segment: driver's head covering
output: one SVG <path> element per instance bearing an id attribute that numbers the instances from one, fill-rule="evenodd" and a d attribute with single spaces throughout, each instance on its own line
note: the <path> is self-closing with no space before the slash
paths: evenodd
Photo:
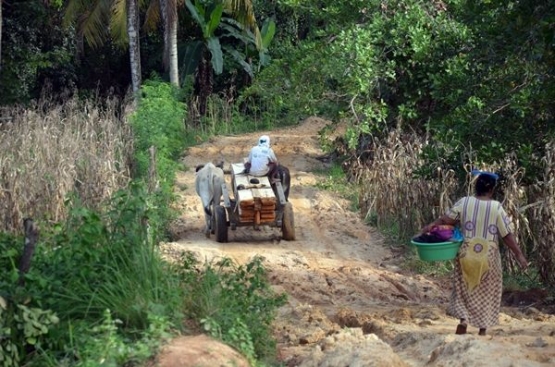
<path id="1" fill-rule="evenodd" d="M 259 146 L 270 147 L 270 140 L 269 136 L 265 135 L 264 135 L 259 138 L 258 143 Z"/>

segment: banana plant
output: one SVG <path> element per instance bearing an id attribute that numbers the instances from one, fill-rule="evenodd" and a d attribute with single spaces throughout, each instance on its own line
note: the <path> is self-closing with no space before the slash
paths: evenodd
<path id="1" fill-rule="evenodd" d="M 234 60 L 242 66 L 244 70 L 249 76 L 254 77 L 255 72 L 259 72 L 261 68 L 268 65 L 271 59 L 268 52 L 271 43 L 275 35 L 276 29 L 276 23 L 270 18 L 266 19 L 260 32 L 259 38 L 251 31 L 242 26 L 239 22 L 229 18 L 223 18 L 221 28 L 225 31 L 224 36 L 236 38 L 244 44 L 244 52 L 240 52 L 236 49 L 231 47 L 226 47 L 225 50 L 233 56 Z M 256 57 L 259 63 L 254 71 L 250 61 Z"/>
<path id="2" fill-rule="evenodd" d="M 206 102 L 213 90 L 213 74 L 219 75 L 223 72 L 224 64 L 224 51 L 234 59 L 248 74 L 252 79 L 253 75 L 252 59 L 258 56 L 259 62 L 256 72 L 269 61 L 268 47 L 275 34 L 275 24 L 272 20 L 265 22 L 261 33 L 252 12 L 252 5 L 249 0 L 238 1 L 224 0 L 214 0 L 208 3 L 197 0 L 185 0 L 185 4 L 190 14 L 202 31 L 202 39 L 191 43 L 186 47 L 182 70 L 184 78 L 196 71 L 195 79 L 199 101 L 199 113 L 204 116 L 206 106 Z M 245 52 L 239 52 L 234 45 L 222 46 L 222 40 L 231 37 L 238 39 L 243 42 Z"/>
<path id="3" fill-rule="evenodd" d="M 191 15 L 202 30 L 203 40 L 204 45 L 208 50 L 211 56 L 211 62 L 213 70 L 217 74 L 221 74 L 223 71 L 223 54 L 221 45 L 219 39 L 214 33 L 220 24 L 222 17 L 224 7 L 222 3 L 215 4 L 215 6 L 210 9 L 205 7 L 198 1 L 193 4 L 190 0 L 186 0 L 185 3 Z M 198 44 L 194 47 L 198 48 Z"/>

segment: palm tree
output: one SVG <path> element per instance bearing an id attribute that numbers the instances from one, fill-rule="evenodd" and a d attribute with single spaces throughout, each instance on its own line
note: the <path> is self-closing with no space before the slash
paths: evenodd
<path id="1" fill-rule="evenodd" d="M 117 45 L 129 48 L 132 89 L 136 101 L 137 101 L 141 80 L 140 45 L 139 38 L 139 12 L 137 0 L 102 0 L 88 1 L 70 0 L 66 6 L 65 15 L 65 24 L 67 25 L 76 22 L 76 28 L 78 37 L 82 37 L 91 47 L 95 48 L 103 44 L 108 35 L 108 29 Z M 105 26 L 109 24 L 109 28 Z"/>
<path id="2" fill-rule="evenodd" d="M 178 5 L 183 4 L 183 0 L 159 0 L 164 27 L 164 66 L 169 70 L 170 82 L 179 87 L 178 57 L 177 59 L 177 30 L 178 26 L 177 19 L 177 13 Z M 254 14 L 252 0 L 216 0 L 215 3 L 217 9 L 221 3 L 222 10 L 227 12 L 236 17 L 240 24 L 253 30 L 254 34 L 258 36 L 257 41 L 260 40 L 259 33 Z M 203 77 L 210 86 L 212 78 L 206 74 L 212 72 L 210 67 L 205 60 L 199 66 L 201 73 L 205 73 Z M 192 15 L 202 28 L 205 25 L 197 19 L 198 2 L 193 7 L 190 0 L 184 1 Z M 212 37 L 221 17 L 216 14 L 220 11 L 218 9 L 211 19 L 215 22 L 215 28 L 211 29 L 206 29 L 209 33 L 204 35 L 206 41 Z M 211 93 L 211 88 L 205 88 L 205 92 Z M 219 47 L 215 43 L 213 47 Z"/>
<path id="3" fill-rule="evenodd" d="M 179 87 L 178 56 L 177 48 L 178 12 L 178 5 L 182 4 L 182 0 L 157 0 L 149 3 L 145 18 L 145 28 L 154 30 L 161 17 L 164 31 L 164 45 L 163 58 L 164 70 L 169 71 L 170 83 Z"/>
<path id="4" fill-rule="evenodd" d="M 164 64 L 169 71 L 170 83 L 178 87 L 179 87 L 178 58 L 177 45 L 177 31 L 178 27 L 177 6 L 177 0 L 160 0 L 160 2 L 164 27 Z"/>
<path id="5" fill-rule="evenodd" d="M 139 12 L 137 0 L 119 0 L 119 2 L 125 2 L 127 13 L 127 29 L 131 70 L 132 90 L 135 97 L 135 101 L 137 101 L 139 89 L 141 84 L 141 71 L 140 52 L 139 29 Z"/>
<path id="6" fill-rule="evenodd" d="M 70 0 L 66 8 L 66 23 L 77 21 L 77 33 L 79 37 L 83 37 L 91 47 L 96 47 L 101 45 L 107 36 L 106 24 L 110 24 L 109 30 L 116 43 L 124 47 L 129 47 L 133 93 L 137 96 L 141 81 L 140 47 L 139 38 L 139 21 L 138 0 L 98 0 L 90 1 Z M 199 79 L 208 86 L 203 94 L 207 96 L 211 93 L 212 79 L 212 69 L 215 62 L 220 60 L 215 50 L 219 48 L 219 43 L 212 36 L 220 21 L 222 12 L 227 12 L 233 16 L 247 29 L 251 29 L 255 37 L 257 46 L 261 45 L 260 34 L 255 19 L 251 0 L 215 0 L 216 8 L 221 9 L 214 13 L 213 21 L 208 26 L 205 39 L 212 54 L 212 66 L 206 61 L 199 68 L 203 76 Z M 179 78 L 177 52 L 177 16 L 178 2 L 183 0 L 158 0 L 150 3 L 145 24 L 154 24 L 161 13 L 164 26 L 164 56 L 165 64 L 169 68 L 170 82 L 179 87 Z M 193 5 L 190 0 L 185 0 L 187 7 L 198 22 L 200 17 L 194 15 L 197 4 Z M 215 70 L 218 74 L 221 69 L 216 66 Z M 219 64 L 223 66 L 223 58 Z"/>

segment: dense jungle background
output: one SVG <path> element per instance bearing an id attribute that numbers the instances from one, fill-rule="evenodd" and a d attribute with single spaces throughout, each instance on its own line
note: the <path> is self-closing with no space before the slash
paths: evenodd
<path id="1" fill-rule="evenodd" d="M 381 247 L 398 255 L 405 274 L 444 282 L 453 264 L 420 262 L 409 244 L 410 238 L 471 188 L 469 173 L 472 168 L 493 170 L 502 176 L 497 194 L 514 221 L 519 242 L 532 266 L 526 274 L 519 271 L 508 251 L 502 251 L 507 291 L 541 295 L 525 306 L 553 314 L 555 278 L 555 5 L 552 1 L 303 0 L 151 0 L 0 0 L 0 219 L 0 366 L 145 366 L 154 361 L 161 345 L 179 334 L 207 334 L 237 349 L 251 366 L 302 366 L 303 360 L 283 355 L 276 320 L 295 294 L 273 282 L 264 259 L 255 256 L 240 264 L 229 258 L 209 261 L 183 246 L 169 262 L 160 252 L 161 245 L 181 240 L 175 223 L 197 218 L 181 214 L 193 205 L 179 196 L 191 184 L 181 175 L 194 175 L 190 164 L 221 158 L 224 153 L 238 160 L 242 153 L 226 151 L 236 140 L 214 140 L 242 136 L 245 153 L 260 131 L 281 137 L 276 153 L 294 168 L 301 156 L 313 163 L 299 164 L 294 174 L 313 169 L 314 179 L 297 178 L 300 184 L 331 193 L 370 231 L 379 230 Z M 370 327 L 365 334 L 375 333 L 399 351 L 408 343 L 392 343 L 398 336 L 381 334 Z M 290 144 L 303 145 L 301 137 L 315 137 L 317 145 L 288 152 Z M 293 191 L 296 205 L 312 191 Z M 538 357 L 538 363 L 553 363 L 555 355 Z M 424 365 L 423 357 L 407 364 Z M 299 344 L 316 344 L 303 339 Z"/>

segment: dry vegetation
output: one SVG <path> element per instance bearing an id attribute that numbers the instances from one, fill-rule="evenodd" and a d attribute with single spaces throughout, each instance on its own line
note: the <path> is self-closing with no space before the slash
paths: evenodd
<path id="1" fill-rule="evenodd" d="M 358 176 L 364 183 L 361 204 L 362 211 L 369 217 L 375 216 L 377 225 L 381 227 L 396 225 L 399 238 L 407 238 L 412 236 L 427 222 L 450 206 L 457 189 L 456 181 L 452 171 L 445 171 L 438 168 L 436 174 L 439 179 L 432 181 L 413 178 L 414 170 L 421 165 L 422 161 L 419 157 L 424 145 L 424 140 L 416 136 L 411 136 L 409 141 L 398 132 L 394 130 L 384 142 L 372 142 L 372 160 L 363 165 L 359 165 Z"/>
<path id="2" fill-rule="evenodd" d="M 96 101 L 82 102 L 71 98 L 62 105 L 55 105 L 44 100 L 29 108 L 13 108 L 6 113 L 13 117 L 11 122 L 0 125 L 0 203 L 1 231 L 19 231 L 24 217 L 55 221 L 63 219 L 66 212 L 64 202 L 72 191 L 76 192 L 81 201 L 88 207 L 94 208 L 115 191 L 125 186 L 129 180 L 129 157 L 132 152 L 132 140 L 129 126 L 120 120 L 120 111 L 116 100 L 109 100 L 101 104 Z"/>
<path id="3" fill-rule="evenodd" d="M 374 217 L 378 226 L 392 228 L 401 239 L 406 239 L 418 232 L 421 227 L 445 211 L 459 196 L 471 193 L 471 182 L 469 177 L 464 187 L 458 187 L 454 172 L 442 170 L 438 167 L 433 181 L 418 178 L 413 175 L 415 168 L 421 165 L 420 153 L 425 145 L 424 139 L 416 136 L 404 136 L 394 131 L 384 142 L 372 142 L 370 150 L 373 158 L 365 162 L 358 162 L 357 176 L 363 183 L 360 201 L 363 212 L 370 218 Z M 517 230 L 520 244 L 525 244 L 525 250 L 529 258 L 538 269 L 540 278 L 546 284 L 555 284 L 555 143 L 550 143 L 547 155 L 543 157 L 544 169 L 543 175 L 537 178 L 533 185 L 525 186 L 520 182 L 524 172 L 517 165 L 517 157 L 510 157 L 496 165 L 483 166 L 479 168 L 504 172 L 504 179 L 500 190 L 500 199 L 508 212 L 512 217 Z M 506 251 L 504 258 L 505 264 L 510 270 L 516 268 Z M 467 156 L 472 156 L 470 151 Z"/>

